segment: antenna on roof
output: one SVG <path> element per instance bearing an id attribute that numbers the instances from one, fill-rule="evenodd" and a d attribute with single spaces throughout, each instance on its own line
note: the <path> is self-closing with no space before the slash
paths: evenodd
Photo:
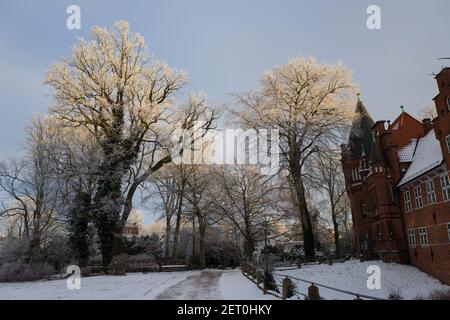
<path id="1" fill-rule="evenodd" d="M 441 57 L 443 58 L 438 58 L 438 60 L 450 60 L 450 57 Z M 446 65 L 441 67 L 443 68 L 442 69 L 449 67 Z"/>

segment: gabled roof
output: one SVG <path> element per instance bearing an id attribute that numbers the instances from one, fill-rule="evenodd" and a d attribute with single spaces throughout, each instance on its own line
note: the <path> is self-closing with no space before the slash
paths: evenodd
<path id="1" fill-rule="evenodd" d="M 425 173 L 439 166 L 443 161 L 443 157 L 440 143 L 436 138 L 435 133 L 433 128 L 429 133 L 419 140 L 418 140 L 412 160 L 412 162 L 407 171 L 401 180 L 398 185 L 400 186 L 406 183 L 411 181 Z"/>
<path id="2" fill-rule="evenodd" d="M 423 134 L 423 124 L 412 116 L 406 112 L 402 112 L 398 118 L 389 125 L 388 129 L 390 132 L 391 143 L 395 145 L 400 148 L 404 147 L 410 143 L 412 138 L 420 136 Z"/>

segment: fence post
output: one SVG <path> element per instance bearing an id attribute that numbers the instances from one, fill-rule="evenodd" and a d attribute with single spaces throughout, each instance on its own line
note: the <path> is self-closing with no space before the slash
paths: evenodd
<path id="1" fill-rule="evenodd" d="M 292 284 L 291 280 L 287 277 L 286 276 L 283 280 L 282 285 L 282 299 L 285 300 L 288 298 L 289 294 L 289 289 L 291 288 Z"/>
<path id="2" fill-rule="evenodd" d="M 313 284 L 311 284 L 311 285 L 308 289 L 308 300 L 320 300 L 319 288 Z"/>

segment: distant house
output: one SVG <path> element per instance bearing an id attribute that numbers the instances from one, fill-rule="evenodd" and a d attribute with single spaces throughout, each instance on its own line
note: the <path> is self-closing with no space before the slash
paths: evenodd
<path id="1" fill-rule="evenodd" d="M 373 121 L 362 101 L 358 101 L 348 143 L 342 146 L 342 164 L 345 176 L 347 190 L 351 203 L 354 231 L 354 244 L 357 250 L 364 259 L 381 259 L 388 262 L 410 263 L 450 285 L 450 179 L 449 175 L 450 163 L 450 68 L 444 68 L 436 77 L 439 93 L 434 99 L 437 113 L 436 119 L 425 119 L 420 122 L 403 110 L 399 117 L 394 121 Z"/>
<path id="2" fill-rule="evenodd" d="M 123 230 L 122 235 L 123 237 L 130 238 L 139 237 L 139 228 L 136 223 L 131 225 L 126 225 Z"/>

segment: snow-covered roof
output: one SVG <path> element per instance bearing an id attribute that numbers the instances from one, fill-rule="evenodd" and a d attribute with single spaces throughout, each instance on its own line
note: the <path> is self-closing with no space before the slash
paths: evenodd
<path id="1" fill-rule="evenodd" d="M 439 142 L 436 138 L 434 130 L 431 130 L 427 135 L 420 139 L 417 143 L 414 154 L 412 158 L 412 162 L 403 178 L 400 180 L 399 186 L 404 184 L 416 178 L 430 170 L 440 165 L 443 161 L 443 157 L 441 147 Z"/>
<path id="2" fill-rule="evenodd" d="M 416 149 L 417 143 L 417 139 L 413 139 L 410 143 L 398 151 L 398 155 L 400 163 L 401 162 L 412 162 L 413 160 L 414 153 Z"/>

